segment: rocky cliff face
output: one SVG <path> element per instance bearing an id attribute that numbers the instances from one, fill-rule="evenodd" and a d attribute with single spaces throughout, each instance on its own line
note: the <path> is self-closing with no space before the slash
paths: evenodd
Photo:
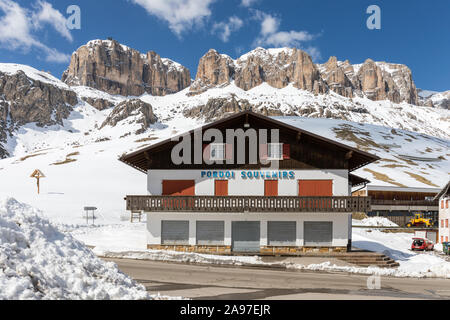
<path id="1" fill-rule="evenodd" d="M 69 89 L 56 86 L 48 82 L 34 79 L 29 77 L 21 69 L 16 72 L 4 72 L 0 71 L 0 142 L 5 143 L 8 135 L 21 126 L 30 123 L 36 123 L 36 125 L 41 127 L 58 124 L 62 124 L 62 121 L 67 118 L 72 110 L 72 107 L 77 104 L 78 100 L 76 93 Z M 0 158 L 6 157 L 8 153 L 0 146 Z M 45 76 L 43 72 L 40 76 Z"/>
<path id="2" fill-rule="evenodd" d="M 189 86 L 191 82 L 190 73 L 188 69 L 171 60 L 162 58 L 156 53 L 151 51 L 146 54 L 142 54 L 138 51 L 127 47 L 114 40 L 95 40 L 81 47 L 73 53 L 69 68 L 63 73 L 62 81 L 70 85 L 79 85 L 92 87 L 113 94 L 117 94 L 125 96 L 133 95 L 137 96 L 146 93 L 161 96 L 178 92 Z"/>
<path id="3" fill-rule="evenodd" d="M 131 99 L 122 102 L 116 106 L 114 108 L 103 123 L 100 128 L 101 129 L 107 126 L 115 127 L 118 123 L 128 118 L 128 124 L 132 123 L 136 123 L 140 124 L 140 128 L 134 134 L 140 134 L 144 132 L 149 128 L 150 124 L 154 124 L 159 119 L 154 115 L 152 106 L 150 104 L 146 103 L 139 99 Z"/>
<path id="4" fill-rule="evenodd" d="M 403 65 L 378 62 L 369 59 L 360 65 L 351 65 L 349 61 L 341 62 L 335 57 L 331 57 L 327 63 L 320 65 L 315 65 L 309 55 L 301 50 L 284 48 L 280 49 L 268 49 L 258 48 L 235 60 L 214 50 L 210 50 L 205 56 L 200 59 L 196 80 L 191 87 L 191 94 L 198 94 L 212 87 L 228 85 L 234 80 L 236 86 L 244 90 L 249 90 L 265 82 L 276 88 L 283 88 L 291 84 L 295 87 L 315 93 L 325 93 L 331 90 L 346 97 L 360 96 L 364 95 L 373 100 L 389 100 L 396 103 L 405 102 L 415 104 L 419 102 L 415 85 L 409 68 Z"/>
<path id="5" fill-rule="evenodd" d="M 211 87 L 216 86 L 226 85 L 234 80 L 237 86 L 245 90 L 249 90 L 265 82 L 276 88 L 281 88 L 286 87 L 289 83 L 293 83 L 294 87 L 318 93 L 322 93 L 326 92 L 326 87 L 321 78 L 318 70 L 312 61 L 311 57 L 301 50 L 293 49 L 265 49 L 259 48 L 243 56 L 236 60 L 231 59 L 229 56 L 221 54 L 214 50 L 210 50 L 207 54 L 200 59 L 198 70 L 195 82 L 191 85 L 191 94 L 201 93 Z"/>

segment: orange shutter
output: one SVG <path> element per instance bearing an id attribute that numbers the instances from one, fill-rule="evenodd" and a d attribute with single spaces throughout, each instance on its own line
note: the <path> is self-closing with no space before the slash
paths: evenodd
<path id="1" fill-rule="evenodd" d="M 278 196 L 278 180 L 265 180 L 265 196 Z"/>
<path id="2" fill-rule="evenodd" d="M 216 180 L 215 183 L 215 196 L 228 196 L 228 180 Z"/>
<path id="3" fill-rule="evenodd" d="M 290 158 L 290 146 L 291 148 L 290 144 L 283 144 L 283 159 L 285 160 L 289 160 Z"/>
<path id="4" fill-rule="evenodd" d="M 163 191 L 162 195 L 171 196 L 194 196 L 195 194 L 195 181 L 193 180 L 164 180 L 163 183 Z"/>
<path id="5" fill-rule="evenodd" d="M 441 209 L 444 209 L 444 200 L 441 200 Z"/>
<path id="6" fill-rule="evenodd" d="M 332 180 L 299 180 L 299 196 L 303 197 L 314 196 L 318 197 L 320 196 L 329 197 L 333 196 L 333 192 L 332 188 L 333 182 Z"/>

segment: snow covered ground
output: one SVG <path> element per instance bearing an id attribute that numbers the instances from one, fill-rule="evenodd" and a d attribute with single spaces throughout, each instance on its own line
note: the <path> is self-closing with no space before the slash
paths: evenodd
<path id="1" fill-rule="evenodd" d="M 398 227 L 398 225 L 388 219 L 384 217 L 369 217 L 371 218 L 366 218 L 362 220 L 357 220 L 353 219 L 352 224 L 354 226 L 383 227 Z"/>
<path id="2" fill-rule="evenodd" d="M 170 297 L 152 296 L 147 293 L 145 288 L 121 272 L 114 263 L 102 261 L 79 241 L 55 227 L 37 210 L 27 205 L 20 203 L 12 198 L 1 197 L 0 205 L 0 300 L 24 300 L 45 299 L 58 300 L 62 299 L 81 300 L 119 299 L 124 300 L 165 299 Z"/>

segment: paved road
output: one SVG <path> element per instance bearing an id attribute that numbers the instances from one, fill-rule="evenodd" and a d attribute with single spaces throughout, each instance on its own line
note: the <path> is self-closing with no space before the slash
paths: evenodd
<path id="1" fill-rule="evenodd" d="M 194 299 L 206 299 L 211 300 L 230 299 L 234 300 L 249 299 L 284 299 L 288 300 L 307 299 L 450 299 L 450 280 L 438 279 L 421 279 L 393 278 L 381 277 L 381 290 L 368 290 L 367 285 L 368 276 L 352 275 L 341 273 L 325 273 L 247 268 L 208 266 L 191 265 L 149 261 L 142 261 L 122 259 L 114 259 L 120 269 L 144 285 L 150 293 L 158 293 L 171 296 L 181 296 Z"/>

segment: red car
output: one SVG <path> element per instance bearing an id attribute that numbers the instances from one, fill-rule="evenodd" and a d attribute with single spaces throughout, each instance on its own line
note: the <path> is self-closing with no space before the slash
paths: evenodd
<path id="1" fill-rule="evenodd" d="M 430 251 L 434 250 L 434 243 L 430 240 L 422 238 L 413 238 L 413 242 L 411 246 L 411 250 L 415 250 Z"/>

